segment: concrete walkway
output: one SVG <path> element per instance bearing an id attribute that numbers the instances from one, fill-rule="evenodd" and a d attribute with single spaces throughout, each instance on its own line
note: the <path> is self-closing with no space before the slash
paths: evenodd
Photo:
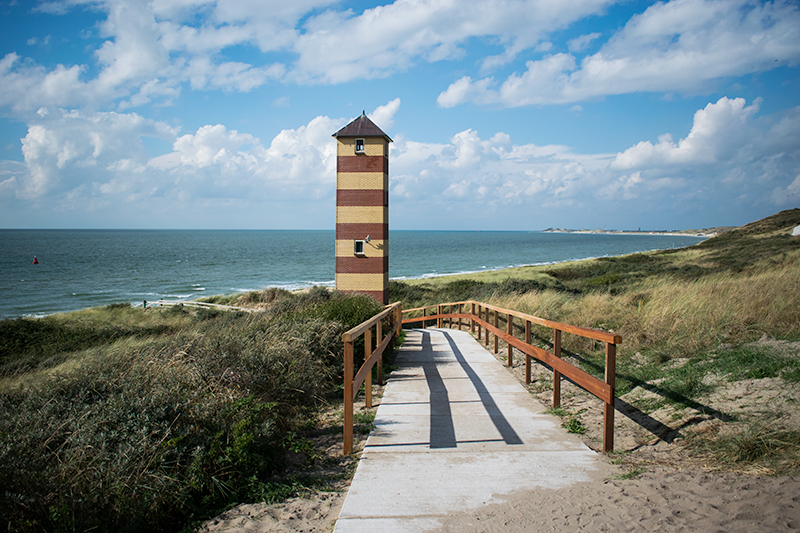
<path id="1" fill-rule="evenodd" d="M 545 410 L 506 369 L 467 332 L 448 329 L 408 330 L 396 361 L 399 368 L 392 373 L 377 411 L 374 429 L 369 437 L 334 531 L 338 533 L 387 532 L 418 532 L 438 529 L 448 514 L 467 511 L 503 500 L 503 496 L 516 491 L 538 488 L 561 488 L 577 482 L 597 479 L 609 473 L 608 467 L 574 435 L 568 434 L 556 417 L 541 414 Z"/>

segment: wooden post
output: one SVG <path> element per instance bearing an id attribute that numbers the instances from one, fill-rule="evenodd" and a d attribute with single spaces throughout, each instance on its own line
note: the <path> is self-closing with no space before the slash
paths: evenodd
<path id="1" fill-rule="evenodd" d="M 377 362 L 377 382 L 379 386 L 383 386 L 383 355 L 380 356 Z M 377 328 L 376 335 L 376 345 L 381 345 L 384 339 L 383 336 L 382 320 L 378 320 L 376 327 Z M 390 331 L 388 335 L 392 335 L 394 331 Z"/>
<path id="2" fill-rule="evenodd" d="M 553 375 L 553 408 L 560 408 L 561 378 L 561 373 L 554 370 Z M 561 356 L 561 330 L 554 329 L 553 353 L 555 357 L 560 358 Z"/>
<path id="3" fill-rule="evenodd" d="M 426 310 L 427 309 L 423 308 L 422 319 L 422 329 L 425 329 L 425 322 Z"/>
<path id="4" fill-rule="evenodd" d="M 488 327 L 486 328 L 485 329 L 485 340 L 484 338 L 486 348 L 488 349 L 489 345 L 489 331 Z M 485 321 L 488 326 L 489 322 L 489 309 L 485 307 Z"/>
<path id="5" fill-rule="evenodd" d="M 462 320 L 460 316 L 459 316 L 458 321 L 458 330 L 461 331 L 462 325 Z M 458 303 L 458 309 L 457 313 L 460 315 L 462 314 L 462 303 Z"/>
<path id="6" fill-rule="evenodd" d="M 507 365 L 509 367 L 513 367 L 513 348 L 512 344 L 508 341 L 507 352 L 507 360 L 508 358 Z M 513 335 L 513 317 L 509 312 L 507 315 L 507 332 L 509 335 Z"/>
<path id="7" fill-rule="evenodd" d="M 471 304 L 471 308 L 470 329 L 470 333 L 474 335 L 475 329 L 475 323 L 474 318 L 476 309 L 475 308 L 475 304 L 473 301 Z M 478 337 L 480 340 L 480 335 Z"/>
<path id="8" fill-rule="evenodd" d="M 530 345 L 532 340 L 531 329 L 531 322 L 527 319 L 525 322 L 525 340 L 526 344 Z M 526 354 L 526 384 L 530 384 L 531 380 L 531 356 Z"/>
<path id="9" fill-rule="evenodd" d="M 366 374 L 364 383 L 365 389 L 365 403 L 367 408 L 372 408 L 372 370 L 370 367 L 370 371 Z M 364 357 L 365 363 L 372 353 L 372 327 L 369 327 L 364 333 Z"/>
<path id="10" fill-rule="evenodd" d="M 482 340 L 482 328 L 481 324 L 477 324 L 477 328 L 478 340 Z M 477 306 L 477 315 L 478 319 L 482 319 L 482 307 L 479 303 Z"/>
<path id="11" fill-rule="evenodd" d="M 353 385 L 353 342 L 350 340 L 344 342 L 344 402 L 343 441 L 344 455 L 348 455 L 352 453 L 353 449 L 353 397 L 352 393 Z"/>
<path id="12" fill-rule="evenodd" d="M 604 405 L 604 421 L 603 444 L 603 452 L 613 451 L 614 429 L 614 416 L 615 386 L 616 344 L 606 343 L 605 380 L 610 389 L 610 396 L 611 402 Z"/>
<path id="13" fill-rule="evenodd" d="M 499 351 L 499 341 L 498 336 L 495 332 L 494 341 L 494 354 L 497 354 Z M 494 327 L 497 328 L 499 327 L 499 314 L 497 310 L 495 310 L 494 313 Z"/>
<path id="14" fill-rule="evenodd" d="M 437 328 L 442 328 L 442 317 L 441 319 L 442 311 L 442 306 L 440 303 L 437 307 L 437 316 L 438 314 L 437 323 Z"/>

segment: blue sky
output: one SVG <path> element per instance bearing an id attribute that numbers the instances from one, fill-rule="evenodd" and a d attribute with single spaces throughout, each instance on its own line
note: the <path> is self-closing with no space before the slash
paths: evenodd
<path id="1" fill-rule="evenodd" d="M 335 142 L 331 135 L 364 111 L 393 138 L 390 155 L 390 227 L 396 229 L 482 229 L 539 230 L 547 227 L 681 229 L 743 224 L 800 204 L 800 8 L 797 2 L 682 0 L 658 2 L 591 0 L 556 2 L 549 0 L 399 0 L 389 3 L 318 0 L 73 0 L 40 2 L 19 0 L 0 2 L 0 228 L 172 228 L 333 229 L 335 220 Z"/>

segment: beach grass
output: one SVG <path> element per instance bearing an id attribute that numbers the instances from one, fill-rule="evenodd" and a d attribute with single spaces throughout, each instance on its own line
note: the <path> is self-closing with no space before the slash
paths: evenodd
<path id="1" fill-rule="evenodd" d="M 763 380 L 766 386 L 790 388 L 800 380 L 800 355 L 755 342 L 763 337 L 779 341 L 800 341 L 800 246 L 800 238 L 791 237 L 792 229 L 800 224 L 800 209 L 792 209 L 709 239 L 691 247 L 556 264 L 391 283 L 391 298 L 402 300 L 405 308 L 472 299 L 560 322 L 618 333 L 624 339 L 617 351 L 616 396 L 622 396 L 639 387 L 653 393 L 631 402 L 646 415 L 667 406 L 680 410 L 689 408 L 704 412 L 710 396 L 728 383 Z M 603 345 L 565 334 L 561 348 L 586 371 L 603 379 Z M 781 414 L 765 399 L 741 413 L 718 413 L 719 418 L 738 424 L 732 433 L 742 438 L 723 440 L 727 447 L 758 431 L 747 429 L 761 417 Z M 749 461 L 783 466 L 800 465 L 800 454 L 796 445 L 767 445 L 765 455 Z M 790 441 L 800 427 L 786 426 L 785 416 L 766 440 L 772 443 Z M 745 454 L 709 453 L 709 457 L 730 468 Z M 534 327 L 534 342 L 549 347 L 551 330 Z M 551 389 L 548 379 L 540 379 L 531 386 L 534 393 Z M 707 434 L 699 440 L 717 441 Z M 786 385 L 771 385 L 770 378 Z M 562 416 L 569 425 L 572 414 Z"/>
<path id="2" fill-rule="evenodd" d="M 318 459 L 304 434 L 317 425 L 318 412 L 340 400 L 343 359 L 341 333 L 379 312 L 381 305 L 366 296 L 346 296 L 321 288 L 301 294 L 282 293 L 263 297 L 272 305 L 262 313 L 225 312 L 176 308 L 141 310 L 123 304 L 44 318 L 3 321 L 0 367 L 0 509 L 4 529 L 15 531 L 178 531 L 242 501 L 277 501 L 319 481 L 308 475 L 307 468 Z"/>

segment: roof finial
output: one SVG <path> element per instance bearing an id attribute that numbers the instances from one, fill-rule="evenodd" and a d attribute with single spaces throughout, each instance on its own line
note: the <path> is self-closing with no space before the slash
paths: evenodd
<path id="1" fill-rule="evenodd" d="M 362 110 L 362 116 L 365 116 L 365 110 Z"/>

